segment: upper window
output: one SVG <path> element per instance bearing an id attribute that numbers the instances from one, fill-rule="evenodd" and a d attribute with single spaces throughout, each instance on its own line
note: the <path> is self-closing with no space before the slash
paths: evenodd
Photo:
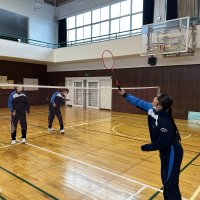
<path id="1" fill-rule="evenodd" d="M 111 18 L 115 18 L 120 16 L 120 3 L 116 3 L 116 4 L 111 5 Z"/>
<path id="2" fill-rule="evenodd" d="M 77 27 L 82 26 L 83 26 L 84 19 L 84 15 L 82 14 L 80 14 L 76 16 L 76 25 Z"/>
<path id="3" fill-rule="evenodd" d="M 71 44 L 84 42 L 97 41 L 100 39 L 110 39 L 110 33 L 116 37 L 123 37 L 130 34 L 128 33 L 138 33 L 140 30 L 142 25 L 143 9 L 143 0 L 121 0 L 121 2 L 113 3 L 113 4 L 89 11 L 67 18 L 67 42 L 71 42 Z"/>
<path id="4" fill-rule="evenodd" d="M 140 12 L 143 11 L 143 0 L 132 0 L 132 13 Z"/>
<path id="5" fill-rule="evenodd" d="M 75 28 L 75 16 L 67 18 L 67 27 L 68 29 Z"/>
<path id="6" fill-rule="evenodd" d="M 108 20 L 109 18 L 109 6 L 108 6 L 101 8 L 101 21 Z"/>
<path id="7" fill-rule="evenodd" d="M 91 11 L 84 13 L 84 25 L 92 24 L 91 23 Z"/>
<path id="8" fill-rule="evenodd" d="M 126 0 L 126 1 L 121 2 L 121 14 L 120 12 L 121 16 L 122 16 L 130 14 L 131 2 L 130 0 Z"/>
<path id="9" fill-rule="evenodd" d="M 100 9 L 95 9 L 97 10 L 93 10 L 92 13 L 92 21 L 93 23 L 98 22 L 100 22 L 100 18 L 101 20 L 100 15 Z"/>

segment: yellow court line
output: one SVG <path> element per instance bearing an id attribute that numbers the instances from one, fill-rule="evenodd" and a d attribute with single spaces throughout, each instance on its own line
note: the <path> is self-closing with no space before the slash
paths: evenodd
<path id="1" fill-rule="evenodd" d="M 191 200 L 195 200 L 198 195 L 200 192 L 200 184 L 199 186 L 196 191 L 195 191 L 190 199 Z"/>

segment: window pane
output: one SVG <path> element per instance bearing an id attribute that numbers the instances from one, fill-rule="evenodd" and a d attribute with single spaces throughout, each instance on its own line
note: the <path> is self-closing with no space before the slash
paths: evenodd
<path id="1" fill-rule="evenodd" d="M 82 26 L 83 26 L 83 14 L 79 14 L 81 15 L 77 15 L 76 18 L 76 25 L 77 27 Z"/>
<path id="2" fill-rule="evenodd" d="M 100 24 L 95 24 L 94 26 L 93 24 L 92 31 L 92 36 L 95 37 L 100 35 Z"/>
<path id="3" fill-rule="evenodd" d="M 142 18 L 143 14 L 141 12 L 140 14 L 134 15 L 132 17 L 132 29 L 134 29 L 141 28 L 142 24 Z"/>
<path id="4" fill-rule="evenodd" d="M 132 13 L 143 11 L 143 0 L 132 0 Z"/>
<path id="5" fill-rule="evenodd" d="M 84 27 L 84 39 L 89 38 L 91 38 L 91 26 L 88 26 Z"/>
<path id="6" fill-rule="evenodd" d="M 100 9 L 95 9 L 97 10 L 92 11 L 92 21 L 93 23 L 101 21 L 100 20 Z"/>
<path id="7" fill-rule="evenodd" d="M 109 22 L 107 21 L 102 23 L 101 24 L 101 35 L 108 35 L 109 33 Z"/>
<path id="8" fill-rule="evenodd" d="M 115 4 L 111 5 L 111 18 L 119 17 L 120 15 L 120 3 Z"/>
<path id="9" fill-rule="evenodd" d="M 101 9 L 101 21 L 109 19 L 109 6 L 106 7 L 102 8 Z"/>
<path id="10" fill-rule="evenodd" d="M 69 30 L 68 33 L 68 41 L 75 41 L 75 29 L 71 30 Z"/>
<path id="11" fill-rule="evenodd" d="M 111 33 L 114 33 L 119 32 L 119 19 L 114 19 L 116 20 L 112 20 L 111 23 Z"/>
<path id="12" fill-rule="evenodd" d="M 75 16 L 73 16 L 68 18 L 67 19 L 67 29 L 75 28 Z"/>
<path id="13" fill-rule="evenodd" d="M 83 39 L 83 28 L 78 28 L 77 31 L 77 40 L 79 40 Z"/>
<path id="14" fill-rule="evenodd" d="M 86 12 L 88 13 L 84 13 L 84 25 L 91 24 L 91 12 Z"/>
<path id="15" fill-rule="evenodd" d="M 125 31 L 130 30 L 130 16 L 126 16 L 128 17 L 124 17 L 120 19 L 120 32 L 121 32 Z"/>
<path id="16" fill-rule="evenodd" d="M 130 6 L 131 8 L 130 4 L 130 0 L 126 0 L 126 1 L 121 2 L 121 16 L 123 16 L 129 14 L 130 14 Z M 138 0 L 141 1 L 143 0 Z"/>

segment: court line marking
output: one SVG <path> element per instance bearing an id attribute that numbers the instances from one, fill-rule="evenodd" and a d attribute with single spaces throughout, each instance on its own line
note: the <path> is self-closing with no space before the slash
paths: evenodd
<path id="1" fill-rule="evenodd" d="M 75 187 L 74 187 L 69 184 L 64 183 L 64 185 L 71 189 L 76 191 L 81 194 L 90 198 L 94 200 L 98 200 L 100 199 L 96 197 L 87 193 L 86 191 L 86 193 L 82 191 L 75 189 Z"/>
<path id="2" fill-rule="evenodd" d="M 195 200 L 198 195 L 200 192 L 200 184 L 199 186 L 193 194 L 190 199 L 191 200 Z"/>
<path id="3" fill-rule="evenodd" d="M 0 169 L 1 169 L 15 177 L 29 185 L 42 193 L 43 193 L 49 197 L 55 200 L 61 200 L 57 198 L 45 191 L 35 185 L 31 183 L 25 179 L 19 176 L 12 172 L 1 166 L 0 165 Z M 68 187 L 77 192 L 81 194 L 94 200 L 98 200 L 97 198 L 88 194 L 78 190 L 73 187 L 71 187 L 68 185 L 67 185 Z M 0 200 L 1 200 L 1 196 L 0 195 Z M 4 200 L 3 198 L 2 200 Z"/>
<path id="4" fill-rule="evenodd" d="M 190 133 L 189 135 L 181 138 L 182 140 L 185 139 L 186 139 L 192 136 Z"/>
<path id="5" fill-rule="evenodd" d="M 144 186 L 137 191 L 137 192 L 130 196 L 127 200 L 134 200 L 137 195 L 141 193 L 141 192 L 147 188 L 148 187 Z"/>
<path id="6" fill-rule="evenodd" d="M 6 200 L 6 198 L 4 198 L 0 193 L 0 200 Z"/>
<path id="7" fill-rule="evenodd" d="M 190 160 L 180 171 L 181 174 L 189 165 L 191 165 L 200 155 L 200 153 L 198 153 L 195 157 Z M 161 192 L 158 191 L 152 195 L 148 200 L 152 200 Z M 159 189 L 163 189 L 163 185 L 162 187 Z M 181 197 L 186 200 L 188 199 Z"/>
<path id="8" fill-rule="evenodd" d="M 126 137 L 132 139 L 144 140 L 147 138 L 134 137 L 124 134 L 121 133 L 115 130 L 115 128 L 119 126 L 124 125 L 124 123 L 120 124 L 119 124 L 112 127 L 112 131 L 116 133 L 118 135 Z M 190 134 L 186 136 L 181 138 L 182 139 L 186 139 L 192 136 L 191 134 Z"/>
<path id="9" fill-rule="evenodd" d="M 96 187 L 101 188 L 101 186 L 104 192 L 105 190 L 105 188 L 110 192 L 115 191 L 113 192 L 118 191 L 118 188 L 109 183 L 108 180 L 103 180 L 103 182 L 102 184 L 102 180 L 97 180 L 94 178 L 90 177 L 91 183 L 91 184 L 95 184 Z M 94 193 L 96 193 L 96 189 L 89 186 L 88 189 L 89 191 L 88 192 L 84 191 L 88 194 L 90 190 L 92 192 L 88 195 L 90 195 L 89 197 L 93 196 L 94 197 L 98 199 L 99 200 L 99 199 L 103 200 L 108 198 L 109 197 L 107 195 L 109 194 L 109 193 L 106 195 L 107 197 L 105 198 L 99 197 L 99 195 L 95 195 Z M 77 186 L 72 184 L 68 182 L 66 183 L 65 181 L 64 185 L 68 187 L 73 189 L 73 188 L 77 187 L 76 188 L 80 186 L 80 185 Z M 83 180 L 86 180 L 84 175 L 82 174 L 78 174 L 78 173 L 76 174 L 72 171 L 68 171 L 71 173 L 76 175 L 74 176 L 78 175 L 78 178 L 83 178 Z M 127 191 L 123 193 L 127 193 L 127 195 L 131 195 L 131 193 Z M 83 188 L 81 192 L 80 190 L 80 193 L 84 193 Z M 104 196 L 104 193 L 103 194 Z"/>
<path id="10" fill-rule="evenodd" d="M 119 124 L 117 125 L 116 125 L 112 127 L 112 131 L 116 133 L 118 135 L 126 137 L 132 139 L 144 140 L 147 138 L 134 137 L 124 134 L 120 133 L 114 129 L 119 126 L 123 125 L 125 124 Z"/>
<path id="11" fill-rule="evenodd" d="M 90 164 L 76 159 L 69 156 L 66 156 L 62 154 L 58 153 L 55 152 L 39 146 L 31 144 L 32 143 L 25 143 L 28 145 L 39 149 L 47 152 L 69 160 L 71 160 L 78 163 L 89 167 L 103 172 L 111 175 L 128 181 L 134 183 L 144 186 L 153 190 L 158 191 L 162 193 L 163 191 L 159 189 L 149 185 L 133 179 L 125 176 L 123 176 L 117 173 L 104 169 L 100 167 L 96 166 Z"/>
<path id="12" fill-rule="evenodd" d="M 24 182 L 37 190 L 44 194 L 52 199 L 56 200 L 60 200 L 59 199 L 45 191 L 33 184 L 19 176 L 12 172 L 1 166 L 0 165 L 0 169 L 1 169 L 6 172 L 18 179 Z"/>
<path id="13" fill-rule="evenodd" d="M 0 147 L 0 149 L 6 148 L 11 146 L 15 146 L 11 144 L 9 145 L 7 145 Z M 16 145 L 19 143 L 15 144 Z"/>

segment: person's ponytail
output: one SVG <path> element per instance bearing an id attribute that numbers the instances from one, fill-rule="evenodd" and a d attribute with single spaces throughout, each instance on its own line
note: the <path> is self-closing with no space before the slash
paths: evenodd
<path id="1" fill-rule="evenodd" d="M 158 100 L 161 106 L 162 106 L 162 110 L 166 111 L 168 114 L 173 126 L 174 130 L 174 131 L 178 136 L 180 142 L 181 140 L 180 134 L 174 120 L 172 113 L 172 109 L 171 107 L 173 103 L 173 101 L 172 97 L 166 94 L 166 93 L 162 93 L 158 96 Z"/>

